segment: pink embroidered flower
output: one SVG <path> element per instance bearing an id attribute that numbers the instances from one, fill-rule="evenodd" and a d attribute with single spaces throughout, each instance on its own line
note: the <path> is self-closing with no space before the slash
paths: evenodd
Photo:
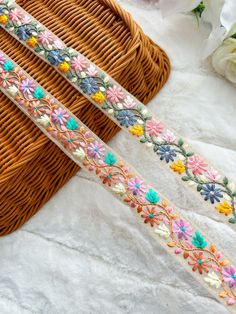
<path id="1" fill-rule="evenodd" d="M 33 101 L 28 108 L 29 113 L 35 117 L 39 117 L 44 114 L 48 114 L 48 115 L 50 114 L 50 110 L 46 107 L 45 107 L 42 105 L 41 105 L 40 101 Z"/>
<path id="2" fill-rule="evenodd" d="M 105 153 L 105 148 L 97 141 L 94 142 L 89 144 L 88 149 L 88 153 L 89 157 L 93 158 L 97 158 L 99 159 L 103 157 L 104 157 Z"/>
<path id="3" fill-rule="evenodd" d="M 124 101 L 123 104 L 124 107 L 129 109 L 133 109 L 136 105 L 132 97 L 128 96 L 127 96 Z"/>
<path id="4" fill-rule="evenodd" d="M 24 14 L 22 18 L 22 24 L 27 24 L 31 23 L 32 20 L 31 17 L 25 14 Z"/>
<path id="5" fill-rule="evenodd" d="M 108 100 L 112 103 L 117 103 L 122 100 L 123 100 L 124 96 L 124 94 L 122 90 L 118 87 L 115 84 L 113 87 L 109 87 L 107 91 L 107 96 Z"/>
<path id="6" fill-rule="evenodd" d="M 3 88 L 7 88 L 11 86 L 14 82 L 14 78 L 10 75 L 11 74 L 6 72 L 6 73 L 3 72 L 0 76 L 0 86 L 3 86 Z"/>
<path id="7" fill-rule="evenodd" d="M 191 156 L 188 160 L 188 167 L 192 170 L 193 174 L 197 174 L 201 175 L 206 169 L 207 165 L 204 160 L 201 156 Z"/>
<path id="8" fill-rule="evenodd" d="M 74 150 L 79 146 L 80 142 L 80 141 L 75 138 L 74 138 L 73 134 L 70 134 L 70 132 L 66 132 L 66 134 L 65 132 L 62 138 L 62 143 L 66 149 L 73 150 Z"/>
<path id="9" fill-rule="evenodd" d="M 5 58 L 3 54 L 1 52 L 0 55 L 0 65 L 3 65 L 5 62 Z"/>
<path id="10" fill-rule="evenodd" d="M 30 95 L 34 92 L 35 86 L 34 82 L 30 81 L 32 80 L 26 79 L 24 80 L 23 80 L 21 84 L 20 89 L 22 93 L 26 93 L 26 94 Z"/>
<path id="11" fill-rule="evenodd" d="M 184 219 L 178 219 L 180 220 L 176 220 L 173 225 L 173 232 L 177 234 L 178 238 L 180 239 L 184 238 L 186 241 L 192 234 L 192 229 L 189 224 L 189 223 L 183 220 Z"/>
<path id="12" fill-rule="evenodd" d="M 211 268 L 211 264 L 209 262 L 208 264 L 208 259 L 205 259 L 203 254 L 205 254 L 202 252 L 193 252 L 193 256 L 189 256 L 189 258 L 192 260 L 187 263 L 191 266 L 192 266 L 192 270 L 195 272 L 197 269 L 201 275 L 204 272 L 208 273 L 209 272 L 208 268 Z"/>
<path id="13" fill-rule="evenodd" d="M 54 48 L 58 49 L 62 49 L 66 47 L 65 46 L 63 42 L 58 39 L 56 39 L 53 44 Z"/>
<path id="14" fill-rule="evenodd" d="M 90 65 L 86 72 L 87 75 L 92 76 L 97 76 L 98 72 L 95 66 L 91 65 Z"/>
<path id="15" fill-rule="evenodd" d="M 40 33 L 38 37 L 39 42 L 41 42 L 43 44 L 48 45 L 52 43 L 54 38 L 53 39 L 53 35 L 49 32 L 47 31 L 43 31 L 45 32 Z"/>
<path id="16" fill-rule="evenodd" d="M 145 186 L 143 181 L 137 178 L 132 178 L 128 183 L 128 190 L 132 192 L 134 196 L 135 195 L 139 195 L 139 196 L 143 194 L 145 191 Z"/>
<path id="17" fill-rule="evenodd" d="M 160 121 L 152 119 L 153 120 L 148 120 L 146 123 L 146 131 L 148 135 L 152 137 L 156 137 L 163 131 L 163 127 Z"/>
<path id="18" fill-rule="evenodd" d="M 52 118 L 55 123 L 59 123 L 60 125 L 64 125 L 64 123 L 68 121 L 69 116 L 67 112 L 67 111 L 62 108 L 57 108 L 59 109 L 54 110 L 52 114 Z"/>
<path id="19" fill-rule="evenodd" d="M 86 69 L 87 67 L 87 60 L 85 58 L 78 56 L 76 57 L 74 57 L 71 62 L 71 64 L 72 68 L 76 71 L 82 71 Z"/>
<path id="20" fill-rule="evenodd" d="M 222 274 L 223 272 L 223 277 L 225 282 L 228 283 L 230 288 L 236 287 L 236 268 L 232 266 L 229 266 L 224 268 Z"/>
<path id="21" fill-rule="evenodd" d="M 11 11 L 9 15 L 9 18 L 15 23 L 19 22 L 21 20 L 22 16 L 22 14 L 20 10 L 16 8 L 12 10 Z"/>
<path id="22" fill-rule="evenodd" d="M 176 137 L 173 132 L 167 129 L 165 133 L 164 133 L 162 137 L 163 139 L 164 140 L 168 143 L 174 143 L 176 139 Z"/>
<path id="23" fill-rule="evenodd" d="M 212 168 L 211 168 L 207 170 L 205 176 L 211 181 L 215 182 L 219 180 L 221 176 L 222 175 L 219 175 L 218 171 Z"/>

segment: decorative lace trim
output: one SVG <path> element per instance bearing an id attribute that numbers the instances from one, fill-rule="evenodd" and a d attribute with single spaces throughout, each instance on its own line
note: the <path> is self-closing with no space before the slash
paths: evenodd
<path id="1" fill-rule="evenodd" d="M 14 102 L 43 132 L 73 160 L 83 168 L 87 170 L 105 187 L 124 203 L 130 206 L 132 210 L 136 212 L 142 222 L 147 225 L 153 235 L 166 250 L 182 263 L 183 267 L 189 271 L 204 285 L 208 284 L 211 292 L 221 300 L 225 299 L 227 305 L 233 306 L 236 301 L 236 269 L 216 248 L 198 229 L 180 215 L 170 202 L 164 198 L 150 185 L 145 182 L 133 169 L 75 117 L 72 113 L 45 90 L 6 55 L 0 52 L 0 90 Z"/>
<path id="2" fill-rule="evenodd" d="M 201 198 L 213 205 L 213 208 L 223 215 L 229 216 L 228 222 L 236 224 L 236 187 L 227 177 L 223 177 L 219 172 L 206 163 L 204 158 L 188 150 L 188 145 L 178 136 L 160 121 L 151 115 L 142 103 L 141 103 L 98 67 L 82 55 L 73 49 L 66 47 L 62 41 L 26 12 L 15 3 L 11 4 L 9 0 L 0 0 L 0 25 L 8 32 L 38 55 L 45 61 L 54 67 L 78 90 L 88 99 L 113 120 L 117 124 L 134 136 L 142 143 L 151 148 L 161 161 L 165 162 L 171 170 L 180 176 L 182 180 L 200 194 Z"/>

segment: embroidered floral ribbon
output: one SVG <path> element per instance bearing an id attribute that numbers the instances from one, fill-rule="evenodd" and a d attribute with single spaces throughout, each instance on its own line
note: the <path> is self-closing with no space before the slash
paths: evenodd
<path id="1" fill-rule="evenodd" d="M 16 104 L 38 127 L 75 162 L 90 172 L 100 183 L 114 194 L 123 202 L 131 207 L 137 214 L 143 223 L 147 225 L 150 231 L 165 249 L 179 260 L 185 268 L 193 274 L 204 285 L 208 284 L 211 292 L 221 300 L 225 299 L 227 305 L 232 306 L 236 305 L 236 269 L 210 241 L 197 229 L 178 213 L 176 209 L 151 186 L 146 183 L 130 166 L 115 153 L 84 125 L 67 109 L 45 90 L 8 57 L 0 51 L 0 90 Z"/>
<path id="2" fill-rule="evenodd" d="M 43 59 L 54 67 L 78 90 L 116 123 L 131 134 L 135 136 L 142 143 L 151 148 L 161 161 L 165 162 L 171 170 L 179 175 L 183 181 L 199 193 L 201 197 L 210 204 L 220 213 L 229 217 L 228 221 L 231 223 L 236 223 L 236 186 L 226 177 L 224 177 L 216 170 L 207 164 L 204 158 L 187 149 L 188 145 L 161 122 L 150 114 L 143 104 L 133 97 L 116 82 L 94 64 L 82 55 L 73 49 L 66 47 L 64 43 L 58 38 L 16 4 L 8 0 L 0 0 L 0 25 L 18 40 L 24 44 Z"/>

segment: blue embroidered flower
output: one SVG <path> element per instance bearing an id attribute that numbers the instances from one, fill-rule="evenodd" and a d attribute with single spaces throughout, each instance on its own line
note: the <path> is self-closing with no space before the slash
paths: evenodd
<path id="1" fill-rule="evenodd" d="M 6 71 L 11 71 L 14 67 L 13 63 L 9 60 L 6 60 L 4 64 L 3 69 Z"/>
<path id="2" fill-rule="evenodd" d="M 96 93 L 99 89 L 99 87 L 96 81 L 92 78 L 88 77 L 89 78 L 84 78 L 81 83 L 80 86 L 84 93 L 85 93 L 89 95 Z"/>
<path id="3" fill-rule="evenodd" d="M 117 159 L 115 155 L 110 152 L 108 152 L 104 159 L 104 162 L 109 165 L 114 165 L 117 161 Z"/>
<path id="4" fill-rule="evenodd" d="M 157 153 L 159 156 L 160 154 L 160 160 L 165 160 L 168 164 L 170 160 L 173 161 L 174 161 L 174 157 L 176 157 L 176 153 L 175 149 L 173 149 L 169 146 L 161 145 L 158 150 Z"/>
<path id="5" fill-rule="evenodd" d="M 43 90 L 39 87 L 36 87 L 36 88 L 33 94 L 34 98 L 39 99 L 43 98 L 45 94 L 44 94 Z"/>
<path id="6" fill-rule="evenodd" d="M 215 201 L 220 202 L 220 198 L 221 198 L 224 196 L 220 193 L 222 192 L 220 188 L 216 188 L 215 184 L 207 184 L 203 186 L 202 189 L 201 195 L 205 196 L 204 197 L 205 202 L 206 201 L 210 200 L 210 201 L 213 205 Z"/>
<path id="7" fill-rule="evenodd" d="M 32 32 L 28 26 L 26 25 L 22 25 L 24 26 L 20 26 L 17 31 L 16 33 L 19 38 L 19 39 L 24 41 L 28 39 L 32 34 Z"/>
<path id="8" fill-rule="evenodd" d="M 133 126 L 136 123 L 137 119 L 133 112 L 125 110 L 121 110 L 123 111 L 119 111 L 117 115 L 117 119 L 120 123 L 121 126 L 124 126 L 128 128 L 129 126 Z"/>
<path id="9" fill-rule="evenodd" d="M 47 58 L 48 60 L 52 65 L 57 66 L 64 61 L 64 57 L 61 55 L 61 51 L 59 50 L 52 50 L 48 53 Z"/>
<path id="10" fill-rule="evenodd" d="M 146 195 L 146 200 L 153 204 L 156 204 L 160 199 L 160 198 L 157 193 L 150 188 Z"/>
<path id="11" fill-rule="evenodd" d="M 76 130 L 78 127 L 78 123 L 71 117 L 70 117 L 66 125 L 67 129 L 72 130 Z"/>

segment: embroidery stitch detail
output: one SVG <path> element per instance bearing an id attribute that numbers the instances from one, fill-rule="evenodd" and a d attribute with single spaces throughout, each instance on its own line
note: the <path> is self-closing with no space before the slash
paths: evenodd
<path id="1" fill-rule="evenodd" d="M 225 298 L 227 304 L 232 306 L 236 301 L 236 268 L 230 264 L 216 248 L 197 230 L 189 222 L 182 218 L 172 206 L 150 186 L 145 183 L 123 160 L 114 153 L 67 109 L 44 90 L 4 54 L 0 53 L 0 90 L 16 103 L 40 128 L 52 140 L 71 158 L 94 175 L 100 182 L 119 197 L 123 202 L 131 207 L 139 216 L 142 220 L 159 238 L 160 243 L 169 251 L 173 251 L 177 258 L 182 258 L 187 268 L 190 267 L 194 273 L 198 273 L 200 277 L 214 289 L 220 298 Z"/>
<path id="2" fill-rule="evenodd" d="M 104 72 L 83 56 L 76 51 L 65 46 L 64 43 L 35 20 L 16 4 L 10 4 L 10 0 L 0 0 L 0 24 L 11 34 L 21 41 L 41 57 L 57 69 L 80 91 L 93 103 L 99 107 L 102 111 L 110 116 L 117 124 L 126 129 L 142 143 L 153 149 L 160 159 L 170 165 L 169 168 L 180 175 L 183 182 L 189 183 L 202 197 L 207 202 L 211 203 L 219 213 L 230 217 L 228 221 L 233 224 L 236 223 L 236 187 L 226 177 L 222 177 L 218 172 L 207 165 L 203 158 L 188 151 L 184 141 L 176 136 L 158 120 L 152 117 L 145 107 L 137 100 L 131 96 Z"/>

